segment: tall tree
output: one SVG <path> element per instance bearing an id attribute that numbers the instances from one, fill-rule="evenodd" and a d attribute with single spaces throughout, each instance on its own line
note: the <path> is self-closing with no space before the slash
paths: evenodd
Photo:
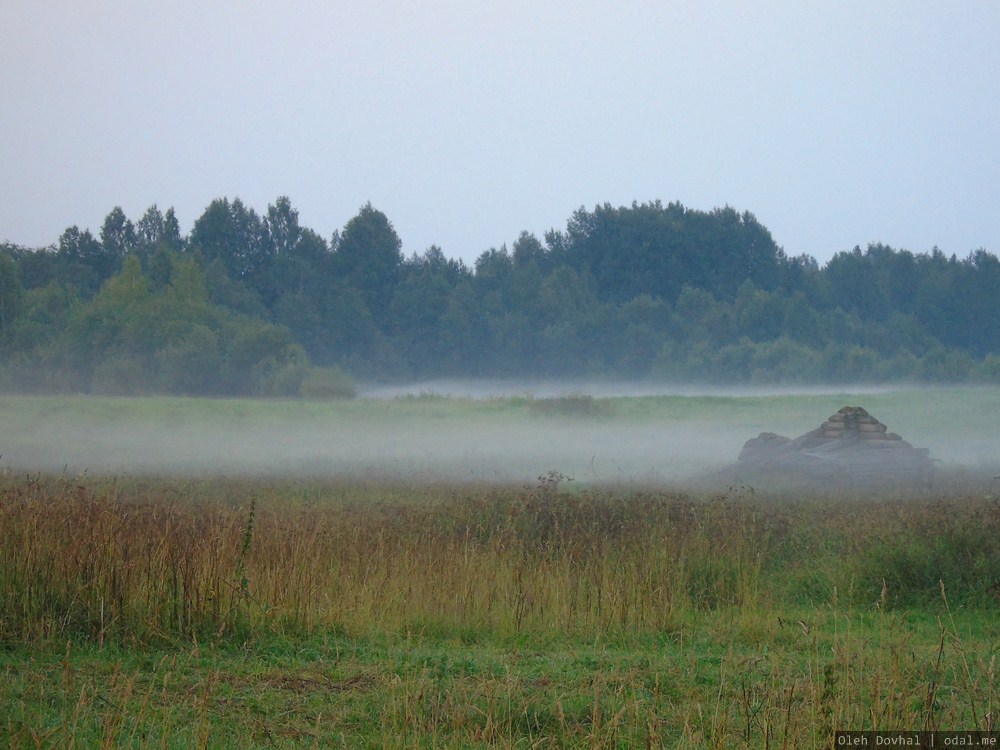
<path id="1" fill-rule="evenodd" d="M 300 225 L 298 211 L 292 208 L 289 198 L 281 195 L 273 204 L 268 206 L 265 222 L 275 255 L 279 257 L 291 255 L 296 248 L 303 231 Z"/>
<path id="2" fill-rule="evenodd" d="M 518 238 L 514 243 L 511 249 L 513 261 L 515 266 L 520 267 L 526 266 L 532 263 L 536 264 L 540 269 L 544 270 L 545 262 L 545 249 L 539 240 L 532 234 L 526 231 L 522 231 Z"/>
<path id="3" fill-rule="evenodd" d="M 13 259 L 4 253 L 0 253 L 0 342 L 6 341 L 9 337 L 14 321 L 20 311 L 23 295 L 22 289 L 18 275 L 18 269 Z"/>
<path id="4" fill-rule="evenodd" d="M 163 232 L 161 236 L 160 243 L 166 246 L 167 249 L 176 252 L 180 252 L 183 248 L 184 244 L 180 230 L 179 222 L 172 206 L 165 212 L 164 219 Z"/>
<path id="5" fill-rule="evenodd" d="M 330 273 L 330 255 L 325 241 L 316 233 L 300 225 L 298 212 L 292 207 L 288 198 L 283 196 L 268 206 L 267 215 L 264 220 L 270 247 L 270 256 L 256 272 L 254 283 L 266 306 L 273 311 L 278 299 L 289 291 L 300 292 L 309 282 L 312 277 Z"/>
<path id="6" fill-rule="evenodd" d="M 135 225 L 135 250 L 145 260 L 160 251 L 180 252 L 183 245 L 178 222 L 172 207 L 164 215 L 154 203 L 144 214 Z"/>
<path id="7" fill-rule="evenodd" d="M 142 259 L 150 257 L 154 253 L 164 237 L 165 231 L 165 220 L 162 213 L 154 203 L 146 211 L 136 224 L 135 229 L 136 250 Z"/>
<path id="8" fill-rule="evenodd" d="M 81 230 L 75 225 L 66 229 L 59 239 L 57 257 L 68 282 L 80 290 L 87 297 L 93 296 L 98 290 L 102 282 L 115 273 L 114 258 L 105 254 L 102 244 L 87 230 Z"/>
<path id="9" fill-rule="evenodd" d="M 677 202 L 665 206 L 656 202 L 616 208 L 607 203 L 589 212 L 581 208 L 570 218 L 565 234 L 550 233 L 548 239 L 554 254 L 579 271 L 587 271 L 594 276 L 601 299 L 621 304 L 641 294 L 659 297 L 673 304 L 685 286 L 704 289 L 720 300 L 733 300 L 743 279 L 750 279 L 759 288 L 770 290 L 780 283 L 787 260 L 766 229 L 749 213 L 738 213 L 731 208 L 719 209 L 709 213 L 687 209 Z"/>
<path id="10" fill-rule="evenodd" d="M 194 224 L 189 239 L 191 249 L 200 254 L 207 265 L 216 260 L 220 261 L 231 278 L 252 282 L 255 276 L 259 275 L 272 254 L 272 250 L 266 225 L 252 208 L 247 208 L 238 197 L 232 201 L 225 198 L 214 200 Z"/>
<path id="11" fill-rule="evenodd" d="M 400 276 L 400 270 L 403 262 L 402 243 L 391 223 L 384 213 L 374 208 L 369 201 L 345 226 L 335 251 L 336 267 L 344 279 L 360 292 L 377 324 L 384 329 L 388 321 L 392 297 Z"/>
<path id="12" fill-rule="evenodd" d="M 120 207 L 116 206 L 108 215 L 103 223 L 100 237 L 104 254 L 109 258 L 109 262 L 113 262 L 115 272 L 120 269 L 125 256 L 134 251 L 136 247 L 136 235 L 134 226 Z"/>
<path id="13" fill-rule="evenodd" d="M 449 261 L 438 246 L 432 246 L 421 256 L 415 255 L 403 265 L 402 278 L 394 290 L 391 308 L 391 329 L 394 348 L 408 360 L 415 374 L 434 374 L 441 371 L 449 357 L 448 345 L 450 340 L 445 331 L 443 320 L 450 307 L 450 301 L 456 285 L 463 277 L 464 266 L 459 262 Z"/>

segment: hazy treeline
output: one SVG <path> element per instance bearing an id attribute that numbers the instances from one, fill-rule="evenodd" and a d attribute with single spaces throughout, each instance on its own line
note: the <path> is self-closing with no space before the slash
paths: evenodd
<path id="1" fill-rule="evenodd" d="M 128 393 L 350 395 L 350 375 L 367 379 L 431 377 L 612 375 L 624 377 L 725 382 L 1000 381 L 1000 260 L 983 249 L 960 259 L 937 250 L 918 254 L 881 245 L 839 253 L 822 268 L 809 256 L 788 257 L 753 215 L 726 208 L 706 212 L 658 202 L 616 208 L 608 204 L 575 212 L 564 229 L 539 238 L 523 231 L 511 247 L 486 250 L 471 268 L 435 247 L 407 257 L 388 217 L 369 204 L 329 239 L 300 224 L 295 208 L 282 196 L 261 215 L 238 200 L 213 200 L 185 237 L 173 212 L 151 207 L 134 223 L 117 207 L 106 218 L 99 234 L 69 227 L 54 246 L 36 249 L 0 244 L 0 384 L 9 389 Z"/>

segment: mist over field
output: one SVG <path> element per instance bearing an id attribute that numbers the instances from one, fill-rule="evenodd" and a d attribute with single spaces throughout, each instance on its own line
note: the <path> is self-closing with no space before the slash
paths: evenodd
<path id="1" fill-rule="evenodd" d="M 655 388 L 647 385 L 436 381 L 401 389 L 363 389 L 363 398 L 347 402 L 61 397 L 6 397 L 0 401 L 0 416 L 6 426 L 0 463 L 7 470 L 104 474 L 273 475 L 372 477 L 419 482 L 452 481 L 531 483 L 554 471 L 581 483 L 681 484 L 735 462 L 744 442 L 764 431 L 795 437 L 813 429 L 843 405 L 861 405 L 915 447 L 927 447 L 941 467 L 959 467 L 995 477 L 1000 441 L 992 421 L 1000 401 L 998 389 L 797 389 L 783 393 L 770 389 L 740 391 L 705 388 Z M 583 394 L 594 397 L 595 414 L 545 414 L 537 408 L 550 399 Z"/>
<path id="2" fill-rule="evenodd" d="M 433 409 L 420 409 L 418 413 L 387 421 L 378 417 L 304 420 L 272 413 L 214 424 L 204 419 L 156 424 L 134 419 L 106 423 L 73 419 L 36 427 L 25 442 L 4 451 L 3 464 L 49 471 L 105 473 L 358 475 L 422 481 L 451 480 L 514 482 L 530 481 L 550 471 L 559 471 L 581 480 L 663 482 L 682 478 L 737 454 L 747 435 L 722 424 L 688 425 L 680 431 L 661 424 L 620 424 L 610 420 L 595 420 L 492 417 L 480 414 L 451 418 L 437 414 Z"/>
<path id="3" fill-rule="evenodd" d="M 589 395 L 595 398 L 633 398 L 653 396 L 724 397 L 826 395 L 844 393 L 844 386 L 828 385 L 799 385 L 789 386 L 767 385 L 728 385 L 689 383 L 676 383 L 662 384 L 616 380 L 599 381 L 580 379 L 553 380 L 543 381 L 507 379 L 432 379 L 403 385 L 364 385 L 359 388 L 360 396 L 381 399 L 405 397 L 436 396 L 451 398 L 481 399 L 521 397 L 548 398 L 582 395 Z M 859 395 L 890 392 L 899 389 L 898 385 L 873 385 L 850 385 L 850 393 Z"/>

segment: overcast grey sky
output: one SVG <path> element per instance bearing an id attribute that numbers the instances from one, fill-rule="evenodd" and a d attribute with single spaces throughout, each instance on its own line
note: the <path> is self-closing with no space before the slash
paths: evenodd
<path id="1" fill-rule="evenodd" d="M 922 253 L 934 246 L 963 257 L 978 247 L 1000 253 L 1000 3 L 995 0 L 923 0 L 574 2 L 338 1 L 88 0 L 0 0 L 0 238 L 33 247 L 53 243 L 70 224 L 98 232 L 105 216 L 117 204 L 135 221 L 149 205 L 174 206 L 185 233 L 214 197 L 238 197 L 262 213 L 280 194 L 289 196 L 303 224 L 328 237 L 369 201 L 391 218 L 408 255 L 434 245 L 471 263 L 485 249 L 514 241 L 521 230 L 561 229 L 578 207 L 661 199 L 704 210 L 726 205 L 753 212 L 791 256 L 806 252 L 825 263 L 835 252 L 876 241 Z"/>

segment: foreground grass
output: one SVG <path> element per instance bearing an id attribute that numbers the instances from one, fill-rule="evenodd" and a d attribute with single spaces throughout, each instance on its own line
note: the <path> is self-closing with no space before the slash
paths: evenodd
<path id="1" fill-rule="evenodd" d="M 566 492 L 554 474 L 532 487 L 404 486 L 340 482 L 174 481 L 8 477 L 0 486 L 0 738 L 11 746 L 254 747 L 829 747 L 833 729 L 994 729 L 1000 625 L 995 619 L 1000 573 L 1000 504 L 962 490 L 920 498 L 762 496 L 745 487 L 714 496 L 615 489 Z"/>
<path id="2" fill-rule="evenodd" d="M 583 640 L 567 634 L 556 638 L 452 638 L 416 633 L 371 638 L 331 634 L 292 639 L 269 634 L 247 642 L 137 650 L 70 642 L 62 648 L 18 647 L 0 657 L 0 697 L 7 708 L 0 731 L 11 746 L 328 747 L 659 747 L 828 747 L 834 728 L 989 728 L 998 687 L 993 656 L 998 644 L 982 616 L 960 616 L 941 628 L 935 620 L 910 621 L 898 614 L 863 615 L 812 610 L 780 611 L 763 623 L 760 615 L 717 613 L 692 618 L 685 629 L 658 637 Z M 810 622 L 778 624 L 779 616 L 810 616 Z"/>

